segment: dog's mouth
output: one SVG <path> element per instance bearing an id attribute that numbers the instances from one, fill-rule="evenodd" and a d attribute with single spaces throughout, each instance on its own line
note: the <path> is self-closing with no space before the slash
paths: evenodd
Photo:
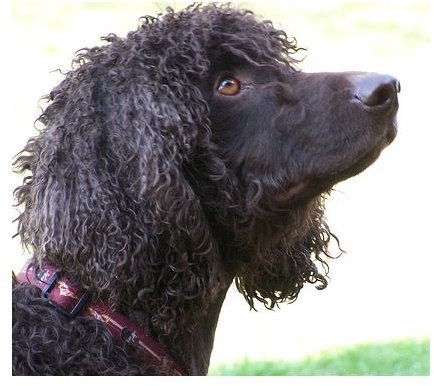
<path id="1" fill-rule="evenodd" d="M 324 173 L 317 175 L 311 174 L 302 178 L 298 181 L 290 183 L 286 186 L 279 189 L 274 196 L 274 200 L 278 205 L 290 203 L 297 203 L 308 200 L 330 190 L 337 183 L 357 175 L 362 172 L 375 162 L 385 148 L 393 141 L 397 133 L 396 125 L 392 125 L 384 137 L 368 150 L 363 153 L 347 166 L 335 171 L 328 173 Z"/>
<path id="2" fill-rule="evenodd" d="M 306 179 L 299 182 L 292 184 L 288 187 L 279 189 L 275 195 L 274 194 L 274 199 L 277 204 L 285 203 L 289 202 L 294 201 L 297 197 L 304 196 L 305 193 L 309 184 L 309 179 Z"/>
<path id="3" fill-rule="evenodd" d="M 365 151 L 360 154 L 349 166 L 343 168 L 335 173 L 331 173 L 327 176 L 325 176 L 325 179 L 328 179 L 334 184 L 359 174 L 366 169 L 376 161 L 384 149 L 393 142 L 397 134 L 397 128 L 395 122 L 388 127 L 388 128 L 383 137 L 378 140 L 374 145 L 370 147 Z"/>

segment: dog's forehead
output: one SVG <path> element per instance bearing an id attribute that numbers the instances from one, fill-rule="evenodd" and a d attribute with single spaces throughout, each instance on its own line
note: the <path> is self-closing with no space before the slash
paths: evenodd
<path id="1" fill-rule="evenodd" d="M 270 63 L 268 64 L 264 63 L 258 64 L 252 63 L 242 57 L 223 55 L 211 61 L 211 66 L 209 74 L 211 78 L 218 77 L 224 75 L 232 75 L 237 77 L 241 81 L 270 81 L 284 78 L 292 69 L 287 66 L 276 66 L 276 63 Z"/>

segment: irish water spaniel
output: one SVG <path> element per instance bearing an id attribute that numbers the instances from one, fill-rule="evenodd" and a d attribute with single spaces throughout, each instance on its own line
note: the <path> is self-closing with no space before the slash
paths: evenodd
<path id="1" fill-rule="evenodd" d="M 207 374 L 219 312 L 229 286 L 234 282 L 252 308 L 259 302 L 270 309 L 282 302 L 293 302 L 306 282 L 323 289 L 327 285 L 329 242 L 334 238 L 324 219 L 324 199 L 335 183 L 362 172 L 395 137 L 398 81 L 387 75 L 357 72 L 337 73 L 303 73 L 296 68 L 296 42 L 268 21 L 258 21 L 251 12 L 218 5 L 192 6 L 179 12 L 168 9 L 162 16 L 142 18 L 139 28 L 122 38 L 110 33 L 102 46 L 81 50 L 64 80 L 47 95 L 48 104 L 38 121 L 43 125 L 38 136 L 30 139 L 15 161 L 16 170 L 26 176 L 14 194 L 21 209 L 18 219 L 18 234 L 33 256 L 26 266 L 13 280 L 13 374 L 66 375 Z"/>

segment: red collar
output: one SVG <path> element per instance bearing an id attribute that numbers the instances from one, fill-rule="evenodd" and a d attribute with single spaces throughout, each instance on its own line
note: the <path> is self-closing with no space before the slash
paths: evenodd
<path id="1" fill-rule="evenodd" d="M 135 348 L 139 357 L 145 358 L 160 367 L 166 368 L 169 375 L 188 375 L 185 369 L 178 365 L 175 361 L 166 351 L 148 332 L 144 331 L 136 324 L 132 322 L 118 312 L 112 310 L 102 302 L 94 302 L 88 301 L 89 297 L 89 293 L 81 290 L 74 286 L 64 277 L 59 277 L 55 268 L 45 264 L 41 269 L 36 270 L 30 259 L 16 277 L 19 283 L 23 283 L 27 282 L 41 288 L 43 296 L 48 298 L 50 303 L 71 319 L 77 315 L 87 316 L 91 315 L 103 323 L 110 332 L 117 343 L 123 345 L 125 342 Z"/>

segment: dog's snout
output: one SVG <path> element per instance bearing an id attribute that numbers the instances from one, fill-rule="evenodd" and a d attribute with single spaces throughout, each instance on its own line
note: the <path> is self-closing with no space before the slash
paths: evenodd
<path id="1" fill-rule="evenodd" d="M 400 84 L 398 80 L 390 75 L 371 73 L 367 73 L 363 74 L 352 75 L 352 81 L 354 88 L 354 97 L 364 104 L 365 107 L 370 108 L 382 109 L 386 110 L 397 105 L 397 95 L 400 91 Z"/>

